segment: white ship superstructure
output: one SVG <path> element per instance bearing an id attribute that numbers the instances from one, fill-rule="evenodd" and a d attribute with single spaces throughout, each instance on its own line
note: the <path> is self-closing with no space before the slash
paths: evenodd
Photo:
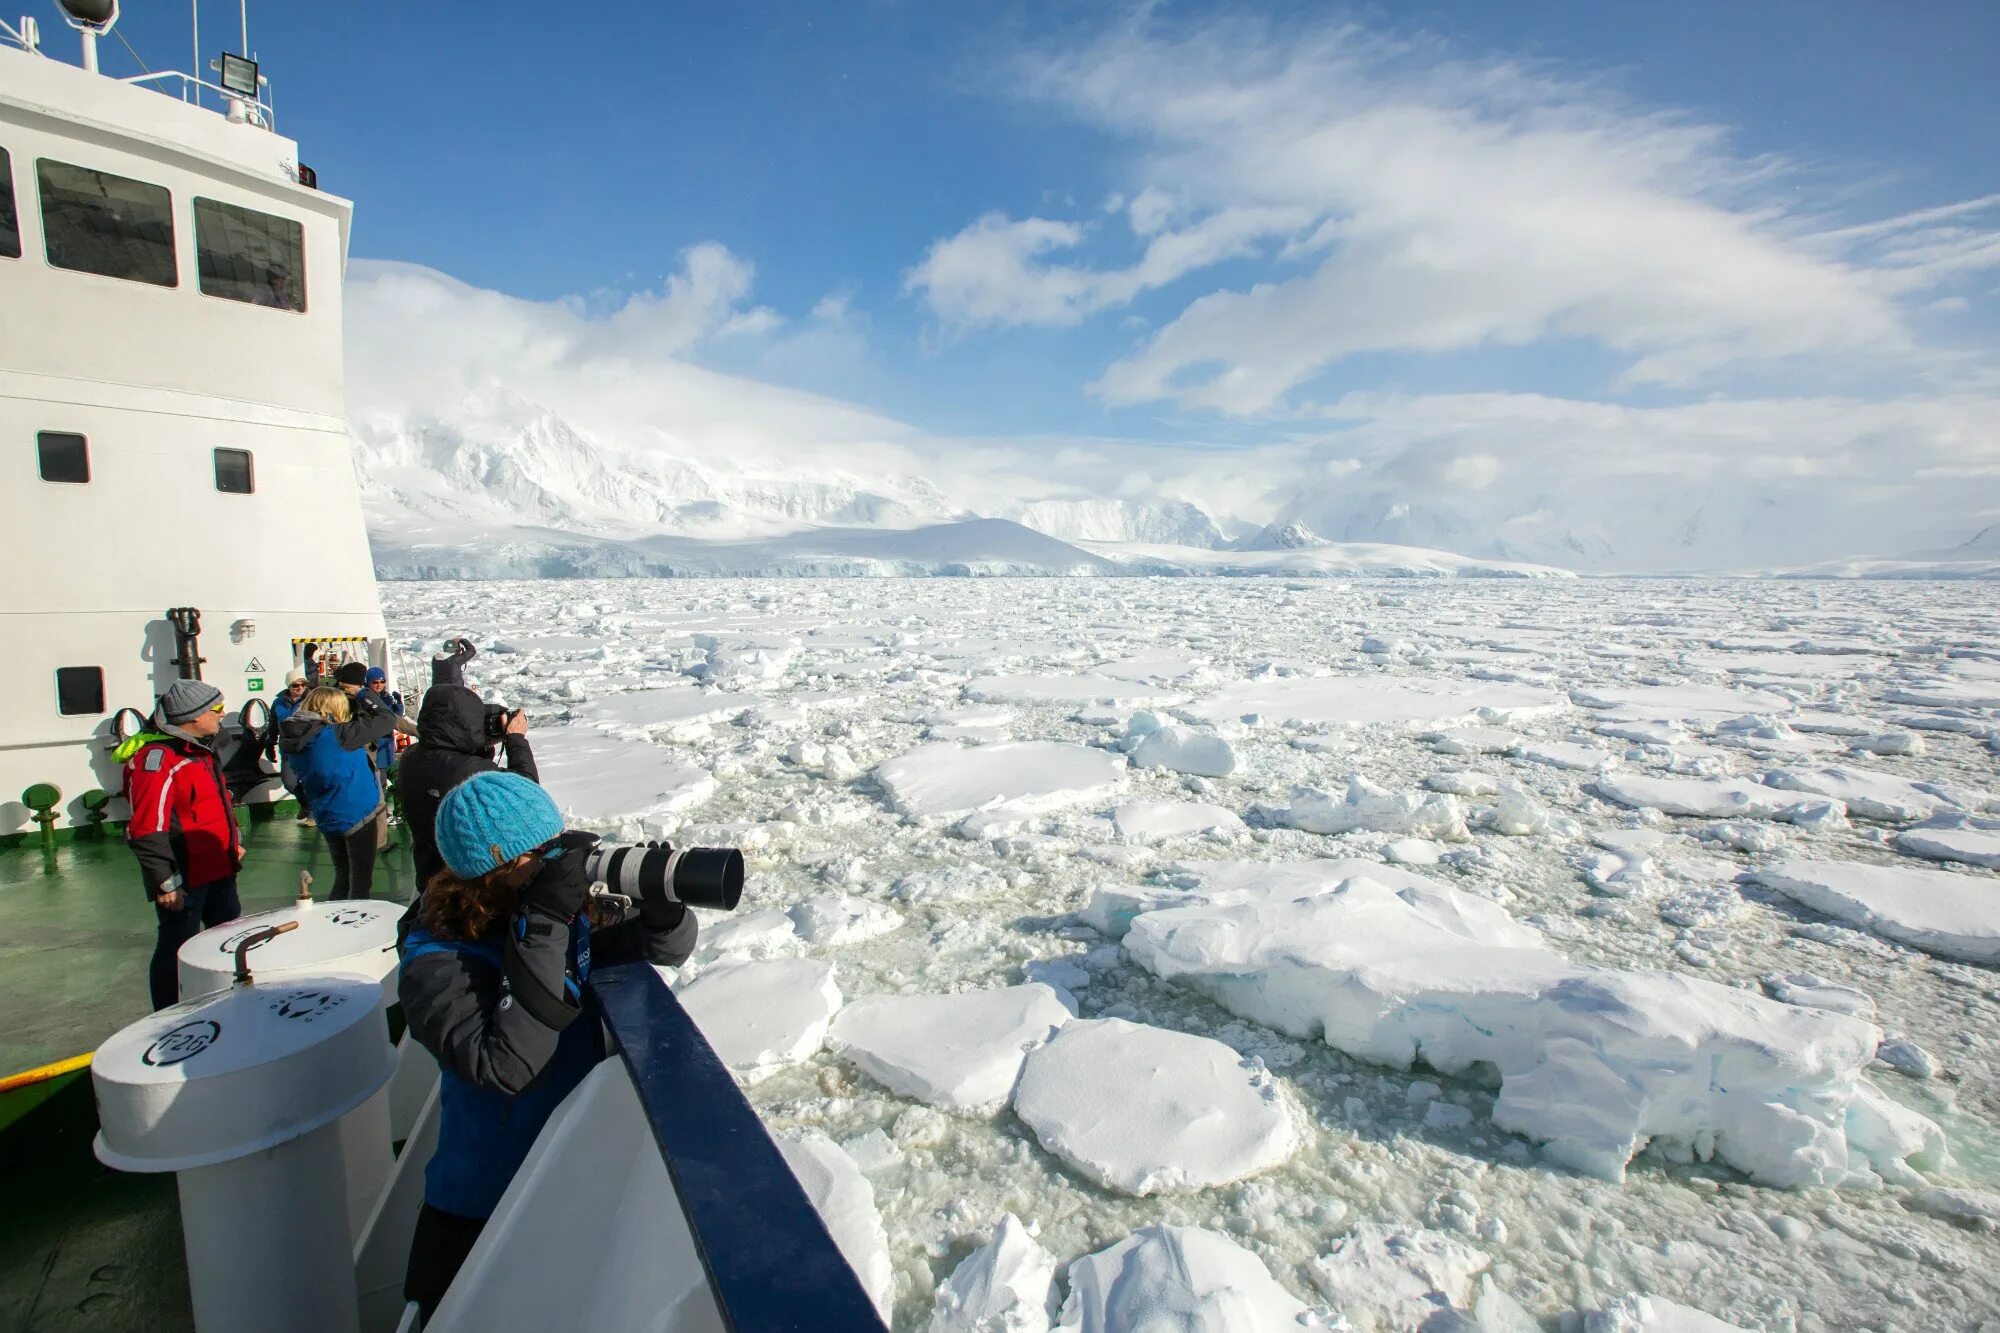
<path id="1" fill-rule="evenodd" d="M 200 611 L 199 675 L 222 689 L 233 717 L 248 699 L 275 695 L 306 641 L 386 666 L 386 644 L 343 413 L 342 292 L 351 204 L 315 188 L 293 142 L 277 134 L 253 64 L 225 59 L 234 92 L 182 73 L 123 80 L 54 58 L 26 23 L 0 26 L 0 458 L 0 523 L 11 568 L 0 603 L 0 679 L 11 698 L 0 714 L 0 836 L 30 828 L 31 811 L 17 798 L 32 783 L 56 784 L 62 823 L 84 818 L 83 796 L 119 788 L 109 751 L 119 709 L 150 710 L 158 691 L 188 668 L 168 609 Z M 267 782 L 251 799 L 281 795 Z"/>

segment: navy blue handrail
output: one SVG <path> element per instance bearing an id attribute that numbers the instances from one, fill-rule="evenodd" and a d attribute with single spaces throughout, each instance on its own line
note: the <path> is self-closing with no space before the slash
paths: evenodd
<path id="1" fill-rule="evenodd" d="M 884 1323 L 760 1119 L 658 972 L 648 964 L 634 962 L 593 971 L 590 982 L 669 1173 L 724 1323 L 736 1333 L 888 1333 Z"/>

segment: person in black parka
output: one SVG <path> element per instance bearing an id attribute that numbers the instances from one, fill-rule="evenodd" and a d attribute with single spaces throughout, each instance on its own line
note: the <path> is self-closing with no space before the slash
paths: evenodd
<path id="1" fill-rule="evenodd" d="M 444 866 L 435 838 L 437 808 L 447 793 L 477 773 L 498 771 L 494 744 L 485 732 L 485 704 L 478 694 L 461 684 L 438 684 L 424 692 L 418 719 L 419 742 L 403 753 L 397 769 L 403 820 L 410 833 L 417 889 L 421 892 Z M 535 782 L 539 780 L 523 712 L 513 714 L 501 739 L 507 770 Z"/>

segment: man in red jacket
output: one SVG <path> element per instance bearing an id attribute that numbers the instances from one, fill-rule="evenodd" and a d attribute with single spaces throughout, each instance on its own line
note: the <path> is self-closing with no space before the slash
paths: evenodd
<path id="1" fill-rule="evenodd" d="M 151 996 L 156 1010 L 174 1004 L 178 997 L 177 953 L 181 945 L 205 928 L 241 915 L 236 878 L 243 856 L 230 793 L 214 744 L 225 710 L 220 690 L 198 680 L 178 680 L 161 696 L 148 729 L 120 744 L 114 756 L 124 764 L 125 790 L 133 811 L 125 836 L 138 861 L 144 885 L 158 916 L 158 938 L 150 969 Z"/>

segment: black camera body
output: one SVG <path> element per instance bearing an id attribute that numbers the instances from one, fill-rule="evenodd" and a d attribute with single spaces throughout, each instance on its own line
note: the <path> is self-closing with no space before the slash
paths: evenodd
<path id="1" fill-rule="evenodd" d="M 485 704 L 482 723 L 484 737 L 490 743 L 497 743 L 502 740 L 511 721 L 518 715 L 520 710 L 512 710 L 501 704 Z"/>

